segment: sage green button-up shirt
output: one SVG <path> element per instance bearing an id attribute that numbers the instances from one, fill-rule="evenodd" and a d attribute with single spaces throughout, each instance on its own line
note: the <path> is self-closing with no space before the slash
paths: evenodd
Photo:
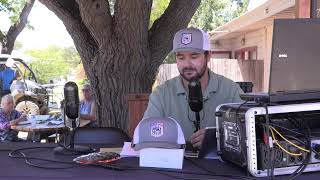
<path id="1" fill-rule="evenodd" d="M 149 117 L 171 117 L 175 119 L 180 125 L 184 134 L 186 140 L 189 141 L 191 136 L 195 130 L 193 123 L 195 120 L 195 114 L 190 108 L 188 102 L 188 95 L 186 90 L 183 86 L 181 77 L 178 76 L 167 81 L 163 84 L 158 86 L 150 95 L 147 109 L 144 114 L 144 118 Z M 217 106 L 224 103 L 241 102 L 239 95 L 241 93 L 243 93 L 238 84 L 229 79 L 226 78 L 211 71 L 209 71 L 209 82 L 207 86 L 203 95 L 203 109 L 200 113 L 200 127 L 202 128 L 215 126 L 215 111 Z"/>

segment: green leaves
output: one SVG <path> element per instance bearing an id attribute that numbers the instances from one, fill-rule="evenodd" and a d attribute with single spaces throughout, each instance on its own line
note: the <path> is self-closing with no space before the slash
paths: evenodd
<path id="1" fill-rule="evenodd" d="M 164 12 L 167 7 L 168 7 L 170 0 L 154 0 L 152 5 L 152 9 L 151 11 L 149 27 L 151 27 L 155 20 L 159 18 Z"/>
<path id="2" fill-rule="evenodd" d="M 190 24 L 188 25 L 198 27 L 203 29 L 206 31 L 211 31 L 220 26 L 228 22 L 244 13 L 247 10 L 248 0 L 221 0 L 217 1 L 209 0 L 202 0 L 200 6 L 191 20 Z"/>
<path id="3" fill-rule="evenodd" d="M 26 0 L 0 0 L 0 11 L 4 11 L 8 13 L 11 24 L 14 24 L 19 18 L 20 12 L 21 12 L 23 7 L 26 2 Z"/>
<path id="4" fill-rule="evenodd" d="M 55 46 L 49 46 L 48 48 L 39 50 L 30 50 L 25 52 L 25 53 L 34 57 L 34 59 L 30 66 L 33 70 L 37 77 L 40 83 L 47 83 L 50 81 L 49 80 L 62 77 L 65 78 L 71 71 L 73 69 L 80 63 L 80 59 L 79 55 L 75 49 L 75 48 L 71 47 L 67 48 L 63 48 Z"/>

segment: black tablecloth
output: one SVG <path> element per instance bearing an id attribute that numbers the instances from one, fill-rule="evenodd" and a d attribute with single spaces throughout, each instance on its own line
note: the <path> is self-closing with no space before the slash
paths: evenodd
<path id="1" fill-rule="evenodd" d="M 185 160 L 183 166 L 183 170 L 173 170 L 179 172 L 165 172 L 167 169 L 145 168 L 143 169 L 139 168 L 139 162 L 138 158 L 123 158 L 116 162 L 117 165 L 125 169 L 122 171 L 116 171 L 100 167 L 75 165 L 69 164 L 63 164 L 34 160 L 29 160 L 34 164 L 44 167 L 72 167 L 67 169 L 46 169 L 33 167 L 25 163 L 25 159 L 10 158 L 8 155 L 10 151 L 18 148 L 37 147 L 55 147 L 56 144 L 24 143 L 0 143 L 0 179 L 61 179 L 77 179 L 75 180 L 92 179 L 150 179 L 154 180 L 159 179 L 173 179 L 177 178 L 188 179 L 235 179 L 235 177 L 211 176 L 202 167 L 206 168 L 218 175 L 222 174 L 227 175 L 242 176 L 242 177 L 246 176 L 246 172 L 242 169 L 232 165 L 233 164 L 219 162 L 218 160 L 197 159 L 189 160 Z M 51 159 L 60 161 L 71 162 L 75 155 L 58 155 L 53 153 L 53 148 L 40 148 L 38 149 L 26 150 L 22 151 L 29 157 L 33 157 Z M 320 173 L 316 172 L 308 173 L 300 175 L 297 179 L 320 179 Z M 286 179 L 282 175 L 281 179 Z M 200 174 L 208 174 L 206 175 L 198 175 Z"/>

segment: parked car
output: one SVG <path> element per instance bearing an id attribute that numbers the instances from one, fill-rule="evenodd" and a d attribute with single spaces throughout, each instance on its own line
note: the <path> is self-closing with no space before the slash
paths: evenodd
<path id="1" fill-rule="evenodd" d="M 32 70 L 23 59 L 10 55 L 4 54 L 0 54 L 0 71 L 3 70 L 8 59 L 13 60 L 13 64 L 12 68 L 16 71 L 17 75 L 17 79 L 13 81 L 11 85 L 10 90 L 15 102 L 17 110 L 24 112 L 28 114 L 47 114 L 49 109 L 48 108 L 49 96 L 45 87 L 38 83 L 37 79 L 34 72 Z"/>

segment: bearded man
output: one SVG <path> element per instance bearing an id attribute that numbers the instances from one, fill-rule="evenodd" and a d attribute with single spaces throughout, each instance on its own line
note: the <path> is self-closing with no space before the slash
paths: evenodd
<path id="1" fill-rule="evenodd" d="M 221 104 L 228 103 L 241 102 L 240 95 L 243 92 L 237 83 L 223 76 L 216 74 L 208 68 L 207 64 L 210 60 L 210 39 L 208 34 L 201 29 L 193 28 L 187 28 L 179 31 L 175 34 L 173 42 L 173 51 L 175 54 L 176 62 L 180 75 L 167 81 L 163 84 L 157 87 L 150 95 L 147 109 L 144 114 L 144 118 L 151 117 L 172 117 L 180 124 L 186 140 L 190 142 L 193 147 L 200 148 L 204 136 L 206 127 L 215 127 L 216 123 L 215 114 L 216 107 Z M 191 110 L 188 103 L 188 86 L 189 82 L 195 79 L 199 81 L 202 87 L 203 101 L 203 108 L 200 112 L 200 129 L 196 131 L 195 125 L 194 127 L 195 115 Z"/>

